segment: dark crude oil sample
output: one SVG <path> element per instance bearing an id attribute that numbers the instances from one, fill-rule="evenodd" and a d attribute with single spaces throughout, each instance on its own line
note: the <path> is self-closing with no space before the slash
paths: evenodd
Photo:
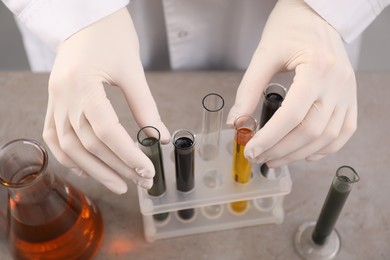
<path id="1" fill-rule="evenodd" d="M 269 120 L 281 105 L 284 99 L 280 94 L 276 93 L 269 93 L 265 95 L 265 99 L 263 103 L 263 105 L 260 123 L 260 128 L 262 128 Z"/>
<path id="2" fill-rule="evenodd" d="M 310 221 L 305 222 L 299 227 L 294 239 L 294 246 L 300 256 L 304 259 L 334 259 L 340 250 L 341 244 L 341 238 L 335 227 L 336 222 L 342 210 L 354 184 L 360 179 L 356 171 L 351 166 L 340 166 L 337 170 L 332 182 L 319 216 L 316 222 Z"/>
<path id="3" fill-rule="evenodd" d="M 189 192 L 193 190 L 195 185 L 194 170 L 194 157 L 195 153 L 194 150 L 195 140 L 194 136 L 190 131 L 186 130 L 178 130 L 174 135 L 173 142 L 174 146 L 175 162 L 176 186 L 177 190 L 181 192 Z M 179 217 L 184 220 L 191 220 L 193 217 L 195 212 L 194 209 L 189 208 L 177 211 Z"/>
<path id="4" fill-rule="evenodd" d="M 182 192 L 186 192 L 191 191 L 194 187 L 194 157 L 193 140 L 187 137 L 179 137 L 175 142 L 175 161 L 176 177 L 176 181 L 177 189 Z"/>
<path id="5" fill-rule="evenodd" d="M 286 94 L 286 89 L 281 85 L 274 83 L 270 83 L 264 93 L 264 98 L 261 115 L 259 128 L 261 129 L 271 118 L 274 114 L 280 107 L 281 106 L 283 101 Z M 265 163 L 260 166 L 260 171 L 266 178 L 268 174 L 268 168 Z"/>
<path id="6" fill-rule="evenodd" d="M 99 210 L 82 194 L 71 186 L 67 185 L 65 190 L 58 189 L 49 191 L 43 199 L 36 201 L 32 204 L 21 203 L 10 197 L 9 200 L 8 221 L 9 219 L 8 232 L 9 246 L 12 255 L 17 259 L 89 259 L 94 256 L 102 241 L 103 231 L 103 223 Z M 55 217 L 50 211 L 55 207 L 62 209 Z M 34 178 L 34 174 L 25 176 L 21 182 Z M 22 220 L 28 218 L 28 224 Z M 31 213 L 33 209 L 35 213 Z"/>
<path id="7" fill-rule="evenodd" d="M 154 137 L 147 137 L 141 141 L 142 148 L 141 148 L 148 157 L 152 162 L 154 166 L 155 171 L 155 175 L 153 178 L 153 184 L 151 188 L 147 191 L 150 196 L 158 197 L 164 194 L 166 190 L 165 176 L 164 174 L 162 154 L 160 145 L 158 139 Z M 164 213 L 154 214 L 153 217 L 156 221 L 162 221 L 166 220 L 169 216 L 168 212 Z"/>
<path id="8" fill-rule="evenodd" d="M 336 184 L 335 182 L 339 182 L 351 183 L 352 181 L 346 176 L 337 176 L 334 182 L 331 186 L 322 209 L 314 230 L 312 236 L 313 241 L 317 244 L 322 245 L 326 242 L 326 240 L 332 232 L 333 230 L 339 215 L 346 201 L 351 190 L 345 186 Z"/>
<path id="9" fill-rule="evenodd" d="M 155 197 L 159 197 L 163 195 L 166 191 L 166 186 L 164 170 L 162 154 L 160 142 L 160 133 L 158 129 L 152 126 L 147 126 L 140 129 L 137 135 L 137 138 L 141 149 L 146 156 L 150 159 L 153 164 L 155 170 L 155 174 L 153 178 L 153 184 L 151 188 L 147 191 L 149 195 Z M 169 213 L 161 213 L 153 215 L 153 217 L 155 220 L 160 222 L 165 220 L 169 217 Z"/>
<path id="10" fill-rule="evenodd" d="M 181 210 L 178 211 L 178 215 L 181 219 L 186 220 L 191 220 L 193 218 L 195 211 L 192 207 L 191 209 L 187 209 Z"/>
<path id="11" fill-rule="evenodd" d="M 148 190 L 148 194 L 154 196 L 160 196 L 165 193 L 166 189 L 165 177 L 163 167 L 163 162 L 161 149 L 159 143 L 159 142 L 156 138 L 152 137 L 148 137 L 144 139 L 143 139 L 141 143 L 144 146 L 149 147 L 155 144 L 157 145 L 155 149 L 150 149 L 150 151 L 145 153 L 152 162 L 154 166 L 155 171 L 155 175 L 153 178 L 153 183 L 152 187 Z"/>

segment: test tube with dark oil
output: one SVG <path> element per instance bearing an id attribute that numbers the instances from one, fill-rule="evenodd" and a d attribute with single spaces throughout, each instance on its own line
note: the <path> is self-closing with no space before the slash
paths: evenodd
<path id="1" fill-rule="evenodd" d="M 263 103 L 260 121 L 259 128 L 260 129 L 264 126 L 279 108 L 282 104 L 287 92 L 287 89 L 283 86 L 279 84 L 275 83 L 270 83 L 267 87 L 263 93 Z M 262 174 L 267 177 L 268 169 L 268 168 L 266 164 L 262 164 L 260 169 Z"/>
<path id="2" fill-rule="evenodd" d="M 283 86 L 279 84 L 275 83 L 270 83 L 267 87 L 263 93 L 263 97 L 264 97 L 261 115 L 259 127 L 261 129 L 269 120 L 282 104 L 287 92 L 287 89 Z"/>
<path id="3" fill-rule="evenodd" d="M 158 129 L 152 126 L 147 126 L 140 129 L 137 135 L 139 146 L 142 151 L 152 162 L 154 166 L 155 171 L 155 175 L 153 178 L 153 184 L 151 188 L 147 191 L 149 195 L 155 197 L 159 197 L 164 195 L 166 191 L 166 185 L 164 171 L 163 160 L 160 141 L 160 133 Z M 166 220 L 169 215 L 168 211 L 167 213 L 153 214 L 154 219 L 158 221 L 162 221 Z"/>
<path id="4" fill-rule="evenodd" d="M 234 181 L 241 184 L 249 183 L 252 174 L 252 170 L 250 162 L 245 158 L 244 154 L 244 150 L 246 145 L 256 132 L 257 128 L 257 120 L 253 116 L 247 115 L 237 117 L 234 124 L 235 131 L 233 149 L 233 159 L 232 176 Z M 247 210 L 248 206 L 248 201 L 238 201 L 230 203 L 231 210 L 235 213 L 243 213 Z"/>
<path id="5" fill-rule="evenodd" d="M 178 191 L 185 193 L 191 192 L 195 187 L 194 169 L 195 165 L 195 136 L 190 130 L 182 129 L 175 132 L 173 136 L 173 140 L 175 161 L 176 187 Z M 178 211 L 178 215 L 181 219 L 185 220 L 189 220 L 193 218 L 195 212 L 192 208 L 190 209 L 184 209 Z"/>
<path id="6" fill-rule="evenodd" d="M 335 228 L 335 225 L 347 199 L 351 191 L 353 184 L 359 181 L 359 176 L 353 168 L 348 166 L 342 166 L 336 171 L 336 175 L 333 180 L 323 206 L 319 216 L 317 222 L 306 222 L 299 228 L 294 240 L 295 247 L 300 255 L 305 259 L 332 259 L 337 255 L 341 244 L 340 237 Z"/>

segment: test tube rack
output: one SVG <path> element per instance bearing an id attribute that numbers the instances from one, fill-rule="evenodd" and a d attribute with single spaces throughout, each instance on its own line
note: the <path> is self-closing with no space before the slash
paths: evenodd
<path id="1" fill-rule="evenodd" d="M 220 142 L 218 157 L 213 160 L 206 161 L 201 158 L 195 144 L 195 189 L 187 193 L 182 193 L 176 190 L 174 156 L 173 144 L 162 145 L 162 149 L 166 184 L 167 191 L 159 197 L 150 196 L 145 189 L 138 187 L 138 193 L 140 208 L 143 218 L 145 239 L 150 242 L 160 239 L 235 228 L 274 223 L 279 225 L 284 219 L 283 198 L 291 191 L 292 183 L 288 167 L 284 166 L 279 168 L 270 169 L 266 178 L 262 175 L 259 165 L 252 165 L 252 177 L 249 183 L 243 184 L 236 183 L 232 177 L 232 162 L 234 130 L 221 130 Z M 232 211 L 229 206 L 231 202 L 247 200 L 249 204 L 248 211 L 239 214 Z M 190 220 L 183 220 L 175 213 L 179 210 L 191 208 L 195 209 L 194 217 Z M 152 215 L 169 212 L 168 218 L 163 221 L 155 220 Z"/>

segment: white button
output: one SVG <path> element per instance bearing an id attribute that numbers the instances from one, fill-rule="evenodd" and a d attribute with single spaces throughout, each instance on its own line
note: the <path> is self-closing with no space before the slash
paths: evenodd
<path id="1" fill-rule="evenodd" d="M 184 38 L 187 37 L 188 33 L 188 32 L 184 30 L 180 30 L 178 33 L 178 37 L 180 38 Z"/>

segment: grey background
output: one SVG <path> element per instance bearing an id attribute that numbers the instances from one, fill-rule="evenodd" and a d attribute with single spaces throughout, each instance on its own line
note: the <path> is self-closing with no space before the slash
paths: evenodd
<path id="1" fill-rule="evenodd" d="M 390 44 L 390 35 L 389 31 L 390 21 L 390 8 L 386 8 L 381 14 L 366 30 L 363 35 L 362 50 L 360 62 L 357 71 L 390 71 L 390 52 L 389 48 Z M 12 15 L 2 2 L 0 2 L 0 70 L 29 70 L 29 66 L 23 46 L 22 40 L 19 32 Z"/>

